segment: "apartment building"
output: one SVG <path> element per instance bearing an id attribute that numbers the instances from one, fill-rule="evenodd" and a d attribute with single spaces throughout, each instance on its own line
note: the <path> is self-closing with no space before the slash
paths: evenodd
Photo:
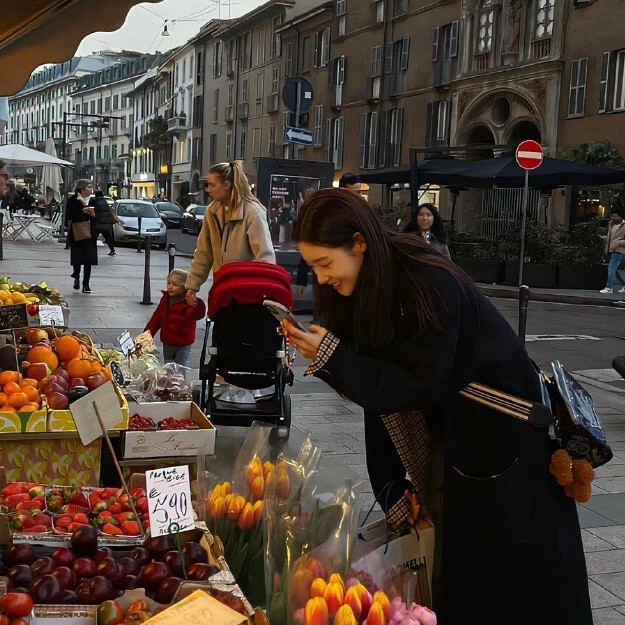
<path id="1" fill-rule="evenodd" d="M 133 101 L 130 95 L 137 79 L 145 74 L 155 60 L 154 56 L 137 54 L 132 58 L 81 78 L 72 96 L 72 108 L 71 121 L 73 125 L 69 140 L 72 146 L 72 159 L 76 164 L 76 176 L 93 178 L 96 187 L 117 196 L 126 195 L 130 181 L 130 172 L 128 156 L 133 134 Z"/>

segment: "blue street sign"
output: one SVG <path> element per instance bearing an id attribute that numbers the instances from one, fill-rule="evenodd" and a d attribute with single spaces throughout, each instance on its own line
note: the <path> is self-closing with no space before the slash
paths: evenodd
<path id="1" fill-rule="evenodd" d="M 307 129 L 285 126 L 284 137 L 285 142 L 303 145 L 313 145 L 313 133 Z"/>

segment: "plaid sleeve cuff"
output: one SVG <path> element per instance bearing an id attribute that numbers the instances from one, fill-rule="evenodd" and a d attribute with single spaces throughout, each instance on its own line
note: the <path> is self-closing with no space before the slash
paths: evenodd
<path id="1" fill-rule="evenodd" d="M 316 358 L 307 369 L 305 375 L 311 375 L 323 369 L 331 357 L 338 346 L 340 341 L 341 340 L 330 332 L 327 332 L 320 344 L 318 349 Z"/>
<path id="2" fill-rule="evenodd" d="M 388 512 L 387 517 L 387 521 L 392 531 L 396 532 L 402 529 L 407 524 L 410 513 L 410 502 L 403 496 Z"/>

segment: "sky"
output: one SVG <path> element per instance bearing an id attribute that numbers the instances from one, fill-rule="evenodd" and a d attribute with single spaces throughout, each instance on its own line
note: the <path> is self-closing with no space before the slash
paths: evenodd
<path id="1" fill-rule="evenodd" d="M 238 17 L 260 5 L 263 0 L 191 0 L 164 0 L 156 3 L 143 3 L 132 8 L 123 26 L 118 31 L 111 33 L 94 32 L 83 40 L 76 54 L 82 56 L 101 50 L 133 50 L 146 53 L 162 52 L 183 44 L 197 34 L 203 24 L 220 16 L 224 19 Z M 169 37 L 161 36 L 167 19 Z"/>

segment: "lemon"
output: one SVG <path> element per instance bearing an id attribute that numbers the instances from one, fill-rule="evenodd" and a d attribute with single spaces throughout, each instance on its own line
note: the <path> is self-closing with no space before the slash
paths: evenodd
<path id="1" fill-rule="evenodd" d="M 7 284 L 3 284 L 1 285 L 0 286 L 0 290 L 6 291 L 10 291 L 10 286 Z"/>
<path id="2" fill-rule="evenodd" d="M 12 298 L 8 298 L 5 302 L 6 305 L 13 305 L 15 303 L 13 299 Z"/>
<path id="3" fill-rule="evenodd" d="M 0 415 L 0 433 L 21 433 L 21 421 L 17 413 L 2 412 Z"/>
<path id="4" fill-rule="evenodd" d="M 23 293 L 17 292 L 13 294 L 13 299 L 14 303 L 25 303 L 26 301 L 26 297 Z"/>
<path id="5" fill-rule="evenodd" d="M 36 432 L 38 433 L 47 431 L 46 416 L 46 412 L 42 410 L 37 410 L 39 411 L 34 411 L 27 421 L 25 431 L 30 433 L 32 432 Z"/>
<path id="6" fill-rule="evenodd" d="M 9 298 L 10 297 L 9 293 L 5 291 L 0 289 L 0 301 L 3 301 Z"/>

